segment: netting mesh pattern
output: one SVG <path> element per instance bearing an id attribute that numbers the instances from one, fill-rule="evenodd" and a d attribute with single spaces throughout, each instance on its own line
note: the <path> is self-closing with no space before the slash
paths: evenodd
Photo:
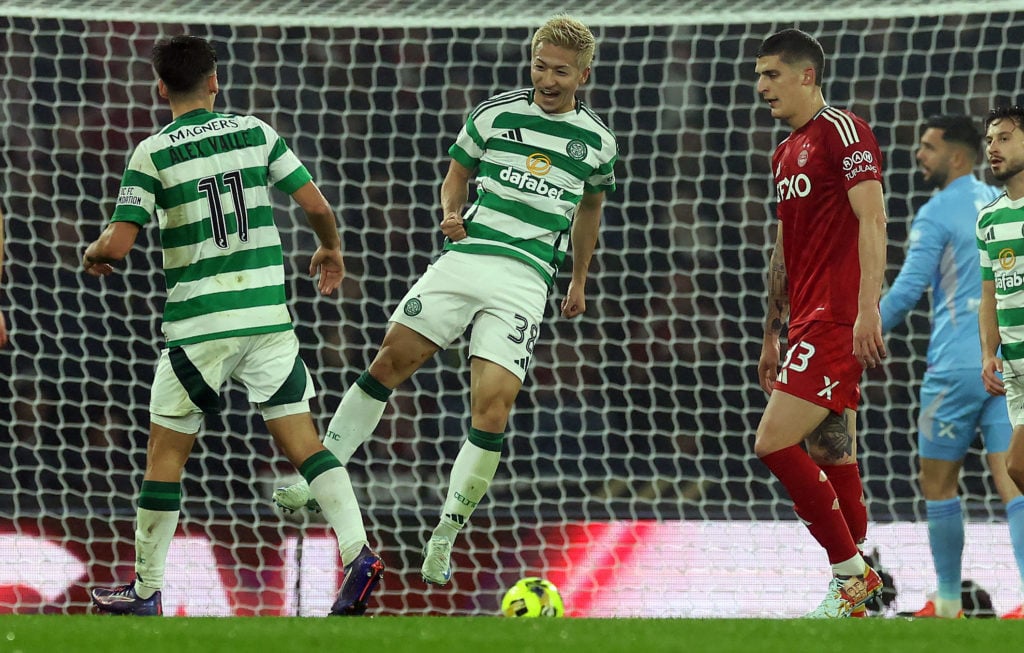
<path id="1" fill-rule="evenodd" d="M 472 107 L 500 90 L 527 85 L 528 27 L 333 28 L 154 23 L 44 18 L 0 18 L 2 196 L 8 235 L 3 304 L 13 340 L 0 354 L 0 448 L 0 515 L 14 531 L 58 532 L 111 569 L 130 568 L 131 552 L 113 541 L 128 537 L 144 461 L 149 387 L 158 350 L 163 291 L 158 236 L 145 230 L 125 267 L 102 283 L 79 272 L 80 255 L 112 211 L 121 172 L 132 147 L 171 118 L 156 92 L 148 57 L 154 39 L 186 31 L 210 36 L 220 54 L 220 111 L 256 114 L 276 127 L 308 167 L 339 215 L 348 269 L 341 298 L 320 298 L 305 272 L 315 239 L 288 197 L 275 196 L 290 276 L 288 290 L 300 340 L 321 395 L 312 406 L 322 425 L 377 349 L 390 311 L 439 249 L 437 197 L 451 143 Z M 521 573 L 525 560 L 543 566 L 544 542 L 522 535 L 530 524 L 644 519 L 791 520 L 789 501 L 752 452 L 754 430 L 766 400 L 755 379 L 764 310 L 764 273 L 773 235 L 769 159 L 785 132 L 755 100 L 753 55 L 762 36 L 784 25 L 765 24 L 603 25 L 594 29 L 600 45 L 585 99 L 620 138 L 619 189 L 607 198 L 601 238 L 590 276 L 587 315 L 570 323 L 555 310 L 567 280 L 559 278 L 535 361 L 512 416 L 503 464 L 467 542 L 469 599 L 435 609 L 473 613 L 492 609 L 487 588 Z M 1024 15 L 996 13 L 802 23 L 830 52 L 825 97 L 869 120 L 883 149 L 890 224 L 890 279 L 902 261 L 909 219 L 928 194 L 913 171 L 919 123 L 934 112 L 961 112 L 979 116 L 1019 88 Z M 396 393 L 375 438 L 349 465 L 372 533 L 390 547 L 399 579 L 417 570 L 419 541 L 439 510 L 446 472 L 467 431 L 468 382 L 465 346 L 461 342 L 432 361 Z M 238 390 L 230 388 L 228 413 L 209 422 L 185 471 L 183 525 L 212 537 L 271 543 L 295 531 L 268 508 L 268 488 L 291 470 Z M 889 340 L 890 362 L 866 376 L 860 454 L 872 520 L 919 520 L 913 421 L 928 332 L 927 300 Z M 984 469 L 970 459 L 963 482 L 971 517 L 982 521 L 1002 518 Z M 403 581 L 386 588 L 396 612 L 419 608 Z M 83 593 L 69 589 L 64 609 L 81 608 Z M 494 560 L 494 547 L 517 552 Z"/>

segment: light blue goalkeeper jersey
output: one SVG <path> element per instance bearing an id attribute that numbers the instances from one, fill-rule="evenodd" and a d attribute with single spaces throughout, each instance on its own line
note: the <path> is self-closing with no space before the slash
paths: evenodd
<path id="1" fill-rule="evenodd" d="M 978 309 L 981 293 L 981 273 L 979 268 L 976 223 L 978 212 L 998 196 L 999 191 L 968 174 L 953 181 L 922 206 L 912 223 L 909 249 L 904 263 L 896 279 L 880 303 L 883 331 L 888 332 L 901 323 L 928 287 L 932 290 L 932 328 L 927 357 L 928 371 L 933 372 L 981 368 L 981 357 L 978 320 Z"/>

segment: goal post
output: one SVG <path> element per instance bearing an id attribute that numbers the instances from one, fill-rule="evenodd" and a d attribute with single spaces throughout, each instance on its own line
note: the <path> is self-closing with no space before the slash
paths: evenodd
<path id="1" fill-rule="evenodd" d="M 842 11 L 825 2 L 636 2 L 582 3 L 576 15 L 593 27 L 598 43 L 591 79 L 580 93 L 619 137 L 618 189 L 606 198 L 601 235 L 587 287 L 588 311 L 572 322 L 558 316 L 566 275 L 557 278 L 531 372 L 514 409 L 498 476 L 455 550 L 456 573 L 450 590 L 426 590 L 419 579 L 420 547 L 440 511 L 448 470 L 468 430 L 467 345 L 459 340 L 397 390 L 375 436 L 348 465 L 371 537 L 391 570 L 376 600 L 382 614 L 496 614 L 503 589 L 524 575 L 546 576 L 564 583 L 569 615 L 615 615 L 593 588 L 614 582 L 642 597 L 696 577 L 685 570 L 745 564 L 714 555 L 747 540 L 759 558 L 786 564 L 778 533 L 807 544 L 784 491 L 753 454 L 753 436 L 766 399 L 755 378 L 765 304 L 764 278 L 774 227 L 769 157 L 787 130 L 773 121 L 754 93 L 754 53 L 764 35 L 793 24 L 818 36 L 826 50 L 825 99 L 869 120 L 882 148 L 889 216 L 889 281 L 903 260 L 910 218 L 929 195 L 914 169 L 920 123 L 935 112 L 969 113 L 980 120 L 992 105 L 1018 100 L 1024 18 L 1013 2 L 871 3 Z M 164 292 L 158 234 L 147 228 L 126 264 L 102 281 L 80 273 L 81 254 L 110 216 L 123 168 L 133 147 L 171 117 L 156 91 L 148 53 L 157 38 L 187 32 L 208 36 L 218 50 L 221 91 L 216 110 L 258 115 L 279 130 L 337 211 L 348 271 L 340 297 L 320 298 L 306 272 L 315 237 L 289 198 L 275 194 L 275 216 L 284 238 L 290 307 L 319 394 L 312 407 L 322 431 L 344 392 L 371 361 L 395 304 L 440 249 L 438 197 L 450 146 L 472 107 L 499 91 L 528 85 L 528 43 L 533 30 L 561 7 L 521 2 L 280 2 L 174 1 L 149 10 L 125 0 L 1 2 L 0 193 L 8 237 L 0 305 L 12 339 L 0 353 L 0 431 L 0 549 L 0 610 L 86 611 L 86 587 L 131 575 L 133 511 L 144 466 L 150 385 L 159 348 Z M 226 414 L 205 424 L 183 482 L 182 526 L 173 546 L 164 606 L 173 614 L 314 614 L 325 612 L 338 581 L 337 552 L 321 523 L 287 520 L 270 508 L 270 491 L 295 475 L 238 389 L 230 388 Z M 891 358 L 864 378 L 859 444 L 871 520 L 883 524 L 884 557 L 922 578 L 931 566 L 922 530 L 908 553 L 895 544 L 922 521 L 914 422 L 930 322 L 924 301 L 887 340 Z M 962 483 L 969 521 L 979 532 L 1004 520 L 1001 504 L 978 456 L 970 456 Z M 656 606 L 637 598 L 620 616 L 700 616 L 702 608 L 682 601 Z M 727 599 L 746 582 L 723 572 L 716 587 L 728 616 L 752 616 L 760 608 Z M 1011 592 L 1017 584 L 1012 561 L 988 560 L 992 592 Z M 650 581 L 628 572 L 643 555 L 665 561 Z M 209 589 L 209 602 L 196 602 L 196 585 Z M 23 552 L 38 542 L 50 557 Z"/>

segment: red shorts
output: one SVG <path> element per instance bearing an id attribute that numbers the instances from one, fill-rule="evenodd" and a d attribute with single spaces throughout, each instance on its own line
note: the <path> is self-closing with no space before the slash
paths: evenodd
<path id="1" fill-rule="evenodd" d="M 789 333 L 788 339 L 789 347 L 774 389 L 800 398 L 838 413 L 847 408 L 856 410 L 860 399 L 859 381 L 863 373 L 863 367 L 853 354 L 853 326 L 822 322 L 811 322 Z"/>

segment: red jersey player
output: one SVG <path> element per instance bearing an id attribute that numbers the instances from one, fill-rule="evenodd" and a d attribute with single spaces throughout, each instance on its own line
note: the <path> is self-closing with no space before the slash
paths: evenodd
<path id="1" fill-rule="evenodd" d="M 756 59 L 757 92 L 771 109 L 772 116 L 789 124 L 793 131 L 777 148 L 772 161 L 778 205 L 778 234 L 770 265 L 766 330 L 758 369 L 759 381 L 770 397 L 756 434 L 755 452 L 789 492 L 797 514 L 826 551 L 833 573 L 826 599 L 807 617 L 830 618 L 864 615 L 864 603 L 883 588 L 879 575 L 866 564 L 857 545 L 866 537 L 867 517 L 856 459 L 856 410 L 860 396 L 859 381 L 864 368 L 878 365 L 885 356 L 878 305 L 885 264 L 886 219 L 881 180 L 881 159 L 877 141 L 866 123 L 851 113 L 826 105 L 821 87 L 825 53 L 815 38 L 797 29 L 785 29 L 763 40 Z M 780 332 L 788 316 L 788 352 L 780 367 Z"/>

